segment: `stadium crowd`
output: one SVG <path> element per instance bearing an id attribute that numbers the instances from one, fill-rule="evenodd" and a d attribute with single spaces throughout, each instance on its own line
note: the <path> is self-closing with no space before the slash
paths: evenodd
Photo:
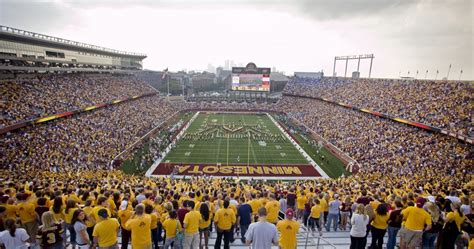
<path id="1" fill-rule="evenodd" d="M 89 113 L 77 115 L 35 127 L 31 127 L 15 132 L 2 135 L 0 139 L 2 146 L 0 161 L 1 168 L 7 168 L 11 170 L 28 169 L 61 170 L 72 171 L 83 168 L 93 169 L 98 168 L 108 168 L 112 159 L 143 135 L 176 111 L 169 103 L 157 96 L 152 96 L 112 106 Z"/>
<path id="2" fill-rule="evenodd" d="M 286 86 L 285 92 L 291 94 L 324 98 L 337 102 L 342 102 L 360 108 L 368 109 L 388 114 L 392 116 L 422 123 L 445 129 L 465 136 L 474 137 L 474 130 L 471 111 L 474 107 L 472 99 L 473 85 L 466 81 L 399 80 L 389 79 L 349 79 L 328 77 L 323 79 L 301 78 L 296 78 Z"/>
<path id="3" fill-rule="evenodd" d="M 143 82 L 136 79 L 132 76 L 121 75 L 117 76 L 93 74 L 89 75 L 85 74 L 75 74 L 59 75 L 51 74 L 53 75 L 40 76 L 30 79 L 28 78 L 24 79 L 0 81 L 0 91 L 2 94 L 2 100 L 0 104 L 2 111 L 2 118 L 0 121 L 0 127 L 10 125 L 20 121 L 77 109 L 87 107 L 92 105 L 106 103 L 114 100 L 127 98 L 148 93 L 155 92 L 152 88 Z"/>
<path id="4" fill-rule="evenodd" d="M 109 248 L 118 244 L 117 231 L 121 233 L 121 246 L 127 246 L 130 239 L 134 248 L 156 248 L 159 243 L 176 248 L 196 248 L 196 242 L 205 248 L 211 227 L 218 232 L 218 249 L 223 238 L 225 247 L 240 234 L 242 240 L 251 244 L 262 243 L 254 238 L 255 227 L 265 220 L 274 223 L 265 228 L 280 230 L 279 241 L 269 240 L 283 248 L 294 248 L 300 224 L 323 235 L 330 230 L 347 229 L 351 231 L 351 248 L 366 248 L 368 232 L 372 234 L 371 248 L 380 248 L 385 232 L 389 234 L 388 248 L 393 248 L 398 231 L 402 248 L 413 248 L 422 244 L 434 249 L 435 240 L 440 248 L 454 248 L 455 244 L 465 244 L 472 234 L 473 180 L 473 147 L 450 138 L 316 100 L 284 96 L 277 104 L 227 103 L 170 103 L 158 96 L 151 96 L 1 135 L 0 168 L 0 231 L 0 242 L 11 248 L 8 243 L 35 243 L 45 248 L 61 248 L 67 243 L 83 249 L 95 244 L 102 248 Z M 284 112 L 300 121 L 355 159 L 362 166 L 358 175 L 333 179 L 317 179 L 313 181 L 285 182 L 245 182 L 238 179 L 219 179 L 197 178 L 175 181 L 168 178 L 151 179 L 144 177 L 127 175 L 109 168 L 111 159 L 176 111 L 193 108 L 223 110 L 233 109 L 244 110 L 271 109 Z M 2 84 L 2 93 L 8 93 L 2 124 L 11 124 L 20 119 L 78 108 L 151 91 L 146 85 L 127 77 L 48 76 L 31 85 Z M 466 129 L 464 113 L 457 108 L 444 112 L 438 112 L 464 103 L 466 96 L 457 92 L 465 86 L 461 84 L 453 90 L 463 103 L 446 97 L 434 105 L 440 109 L 431 110 L 430 104 L 436 96 L 421 95 L 414 99 L 405 101 L 413 93 L 397 92 L 382 80 L 369 80 L 351 93 L 354 102 L 342 101 L 384 112 L 383 107 L 392 116 L 397 110 L 402 117 L 418 121 L 422 119 L 403 115 L 421 115 L 423 110 L 430 114 L 426 119 L 461 130 Z M 323 83 L 330 90 L 318 92 L 309 79 L 305 84 L 287 86 L 286 92 L 314 95 L 329 94 L 333 98 L 347 97 L 346 82 Z M 166 135 L 155 141 L 152 151 L 157 153 L 169 139 Z M 360 88 L 382 97 L 362 100 Z M 384 95 L 368 86 L 373 81 L 387 89 Z M 403 100 L 404 109 L 397 109 L 389 100 L 398 103 Z M 278 211 L 287 214 L 287 219 L 278 222 Z M 49 81 L 54 87 L 37 85 Z M 416 93 L 417 85 L 406 87 Z M 395 81 L 399 88 L 406 83 Z M 10 235 L 19 233 L 15 240 Z"/>
<path id="5" fill-rule="evenodd" d="M 236 238 L 262 249 L 254 244 L 277 243 L 282 248 L 295 248 L 300 225 L 308 227 L 313 236 L 322 235 L 330 231 L 349 230 L 351 235 L 351 248 L 366 248 L 367 243 L 373 248 L 382 248 L 384 235 L 388 232 L 387 248 L 394 248 L 399 231 L 401 248 L 413 248 L 422 244 L 428 248 L 434 248 L 436 239 L 439 248 L 452 248 L 456 245 L 467 245 L 469 236 L 473 236 L 472 218 L 474 181 L 464 182 L 462 174 L 438 176 L 432 175 L 424 178 L 408 175 L 397 178 L 382 173 L 362 174 L 345 178 L 290 182 L 241 181 L 237 179 L 192 178 L 185 180 L 172 180 L 168 178 L 150 178 L 126 175 L 119 171 L 101 170 L 87 170 L 64 173 L 37 170 L 0 171 L 0 231 L 0 242 L 11 248 L 10 243 L 32 243 L 47 248 L 63 248 L 64 244 L 77 245 L 79 249 L 94 246 L 102 248 L 114 248 L 120 244 L 125 249 L 130 241 L 133 248 L 156 248 L 163 243 L 166 249 L 172 243 L 177 248 L 208 248 L 209 231 L 214 228 L 217 232 L 216 248 L 220 248 L 222 239 L 226 249 Z M 279 234 L 268 242 L 254 237 L 256 226 L 265 226 L 269 231 L 278 230 Z M 286 219 L 279 220 L 280 212 L 286 213 Z M 20 234 L 15 241 L 7 234 Z M 369 231 L 373 240 L 367 241 Z M 65 236 L 65 230 L 69 231 L 69 236 Z"/>
<path id="6" fill-rule="evenodd" d="M 369 173 L 381 172 L 395 177 L 410 174 L 416 174 L 422 176 L 434 174 L 453 174 L 457 172 L 467 174 L 472 173 L 474 164 L 473 149 L 471 145 L 459 143 L 456 139 L 441 135 L 430 133 L 398 123 L 341 107 L 318 100 L 292 97 L 284 97 L 279 103 L 280 109 L 300 121 L 353 158 L 362 166 L 361 171 Z"/>

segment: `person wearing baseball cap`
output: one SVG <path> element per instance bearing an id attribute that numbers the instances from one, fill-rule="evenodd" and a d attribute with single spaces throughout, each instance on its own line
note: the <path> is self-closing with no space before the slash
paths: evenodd
<path id="1" fill-rule="evenodd" d="M 290 208 L 288 208 L 285 213 L 286 219 L 282 220 L 277 223 L 277 229 L 281 234 L 278 243 L 281 249 L 291 249 L 296 248 L 297 244 L 297 241 L 296 236 L 299 230 L 300 226 L 300 225 L 297 221 L 293 220 L 294 214 L 294 210 Z"/>

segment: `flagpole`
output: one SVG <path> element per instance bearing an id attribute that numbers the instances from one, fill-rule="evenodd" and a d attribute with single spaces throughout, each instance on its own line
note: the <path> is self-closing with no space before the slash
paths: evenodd
<path id="1" fill-rule="evenodd" d="M 169 94 L 170 96 L 169 87 L 169 75 L 166 75 L 167 79 L 167 91 L 168 93 L 167 96 L 169 102 Z"/>
<path id="2" fill-rule="evenodd" d="M 452 65 L 450 63 L 447 75 L 446 80 L 448 80 L 451 68 Z"/>
<path id="3" fill-rule="evenodd" d="M 249 168 L 249 164 L 250 152 L 250 134 L 248 131 L 248 158 L 247 162 L 248 161 L 247 165 Z"/>
<path id="4" fill-rule="evenodd" d="M 227 134 L 227 166 L 229 166 L 229 134 Z"/>

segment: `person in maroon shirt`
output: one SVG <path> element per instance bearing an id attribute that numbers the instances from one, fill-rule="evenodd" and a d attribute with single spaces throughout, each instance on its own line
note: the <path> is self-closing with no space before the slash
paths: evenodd
<path id="1" fill-rule="evenodd" d="M 37 202 L 38 206 L 35 209 L 35 211 L 38 215 L 38 217 L 42 217 L 43 213 L 44 213 L 50 210 L 49 209 L 46 205 L 47 199 L 43 197 L 42 197 L 37 200 Z"/>
<path id="2" fill-rule="evenodd" d="M 349 196 L 347 196 L 342 204 L 340 215 L 341 215 L 341 230 L 346 230 L 349 217 L 351 217 L 352 205 L 351 197 Z"/>
<path id="3" fill-rule="evenodd" d="M 388 226 L 388 236 L 387 249 L 394 249 L 396 244 L 396 238 L 399 230 L 400 230 L 403 218 L 402 214 L 401 213 L 403 206 L 402 202 L 399 200 L 395 200 L 394 205 L 395 203 L 395 209 L 390 212 L 390 215 L 388 221 L 387 220 Z"/>
<path id="4" fill-rule="evenodd" d="M 293 188 L 292 187 L 286 197 L 287 201 L 287 208 L 291 208 L 293 210 L 297 210 L 295 209 L 296 205 L 296 199 L 297 197 L 295 193 Z"/>
<path id="5" fill-rule="evenodd" d="M 367 192 L 366 190 L 362 190 L 361 192 L 362 196 L 357 199 L 355 203 L 362 204 L 365 206 L 367 206 L 372 200 L 373 202 L 373 199 L 367 196 Z"/>
<path id="6" fill-rule="evenodd" d="M 178 218 L 182 225 L 183 223 L 184 225 L 184 221 L 185 215 L 190 211 L 188 210 L 187 209 L 187 208 L 189 200 L 185 200 L 184 202 L 183 200 L 183 207 L 178 209 L 177 212 Z"/>

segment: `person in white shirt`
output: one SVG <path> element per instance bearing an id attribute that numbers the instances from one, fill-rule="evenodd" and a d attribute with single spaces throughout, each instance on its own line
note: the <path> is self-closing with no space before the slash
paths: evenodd
<path id="1" fill-rule="evenodd" d="M 469 202 L 469 198 L 467 197 L 463 197 L 461 200 L 462 204 L 460 208 L 461 212 L 465 215 L 466 215 L 466 216 L 471 214 L 472 212 L 472 210 L 471 206 Z M 474 205 L 474 200 L 473 203 Z"/>
<path id="2" fill-rule="evenodd" d="M 4 245 L 6 249 L 27 249 L 30 245 L 28 242 L 29 238 L 30 238 L 25 229 L 21 228 L 17 228 L 15 221 L 15 220 L 11 219 L 7 219 L 5 222 L 5 226 L 6 230 L 1 232 L 0 233 L 0 245 Z"/>
<path id="3" fill-rule="evenodd" d="M 358 204 L 354 213 L 351 219 L 351 224 L 352 226 L 350 232 L 351 242 L 350 249 L 363 249 L 366 247 L 367 239 L 367 226 L 369 222 L 369 217 L 365 212 L 365 206 L 362 204 Z"/>
<path id="4" fill-rule="evenodd" d="M 461 201 L 460 199 L 457 195 L 456 191 L 451 191 L 449 195 L 444 198 L 447 199 L 451 200 L 452 203 L 459 203 L 460 205 Z"/>

